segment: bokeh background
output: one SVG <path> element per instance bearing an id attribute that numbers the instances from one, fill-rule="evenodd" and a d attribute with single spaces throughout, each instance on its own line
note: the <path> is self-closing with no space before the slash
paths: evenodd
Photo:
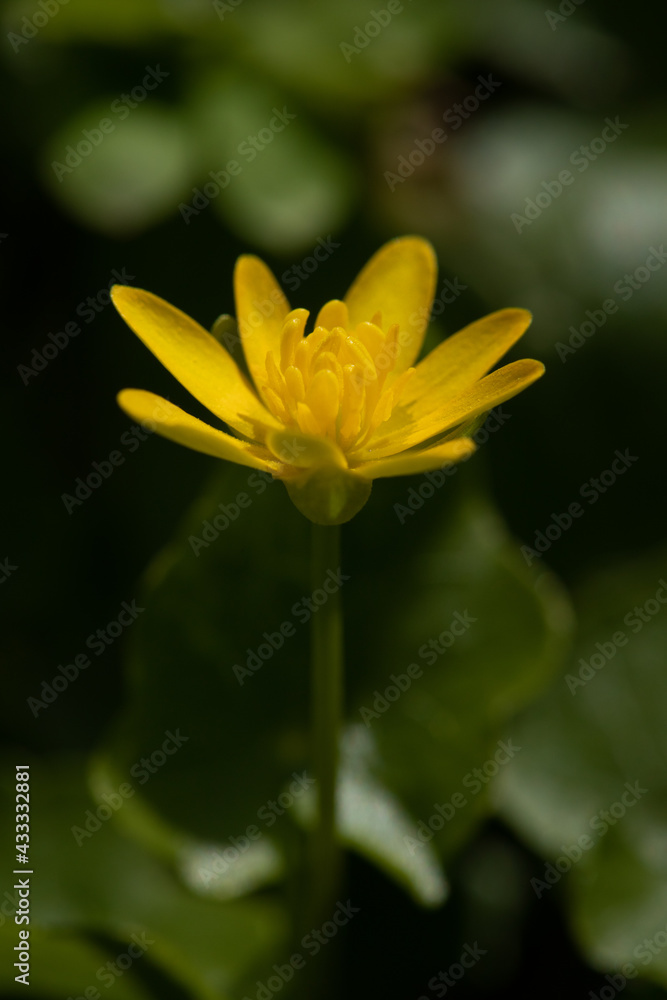
<path id="1" fill-rule="evenodd" d="M 433 241 L 441 268 L 429 345 L 488 312 L 511 304 L 532 310 L 534 323 L 512 356 L 541 358 L 548 374 L 486 427 L 475 459 L 429 493 L 424 477 L 379 482 L 369 505 L 344 531 L 350 728 L 349 895 L 361 909 L 337 942 L 345 996 L 436 997 L 467 944 L 487 952 L 456 984 L 456 996 L 664 996 L 667 985 L 667 726 L 664 487 L 667 164 L 663 46 L 658 5 L 498 0 L 316 3 L 312 0 L 68 0 L 3 4 L 0 70 L 4 97 L 0 271 L 3 301 L 4 504 L 2 542 L 3 765 L 2 990 L 14 995 L 12 881 L 14 764 L 30 763 L 33 786 L 33 997 L 81 996 L 89 986 L 118 998 L 251 996 L 291 951 L 286 903 L 304 845 L 297 808 L 265 835 L 236 884 L 197 879 L 199 853 L 237 836 L 306 762 L 307 628 L 242 686 L 231 672 L 307 591 L 307 531 L 278 484 L 254 489 L 252 506 L 195 555 L 205 522 L 248 487 L 247 470 L 218 469 L 213 461 L 131 428 L 113 399 L 123 386 L 148 387 L 202 414 L 117 317 L 108 300 L 109 284 L 124 280 L 165 297 L 206 326 L 233 309 L 231 273 L 238 254 L 255 251 L 273 267 L 293 304 L 313 309 L 345 291 L 370 254 L 391 237 L 415 232 Z M 366 725 L 359 711 L 466 608 L 480 621 L 397 706 Z M 495 753 L 501 738 L 523 748 L 430 842 L 410 852 L 404 840 Z M 89 837 L 71 832 L 178 726 L 190 741 Z M 134 600 L 147 610 L 97 653 L 86 641 Z M 97 972 L 145 931 L 158 942 L 106 983 Z M 91 663 L 50 702 L 43 686 L 86 652 Z M 76 486 L 116 452 L 108 476 L 74 503 Z M 608 823 L 598 817 L 621 799 L 627 783 L 645 790 Z M 587 834 L 594 843 L 569 865 L 561 860 Z M 560 858 L 549 887 L 534 884 Z"/>

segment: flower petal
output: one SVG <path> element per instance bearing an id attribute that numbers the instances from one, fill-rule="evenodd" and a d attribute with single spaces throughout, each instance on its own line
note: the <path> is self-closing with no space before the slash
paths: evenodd
<path id="1" fill-rule="evenodd" d="M 180 444 L 205 454 L 224 459 L 249 467 L 274 473 L 278 467 L 268 451 L 261 446 L 242 441 L 212 427 L 192 416 L 162 397 L 144 390 L 127 389 L 118 394 L 118 404 L 134 420 L 142 423 L 144 427 Z"/>
<path id="2" fill-rule="evenodd" d="M 445 340 L 419 363 L 401 396 L 401 405 L 409 407 L 411 420 L 416 420 L 434 411 L 446 399 L 455 397 L 484 376 L 522 335 L 531 323 L 533 317 L 526 309 L 508 308 L 493 313 L 467 326 Z"/>
<path id="3" fill-rule="evenodd" d="M 463 437 L 453 439 L 441 445 L 427 449 L 406 452 L 380 460 L 367 462 L 352 470 L 364 478 L 371 479 L 413 474 L 430 471 L 468 458 L 476 449 L 475 443 L 470 438 Z"/>
<path id="4" fill-rule="evenodd" d="M 491 373 L 454 398 L 443 402 L 438 409 L 435 403 L 432 411 L 413 422 L 400 405 L 360 453 L 349 456 L 352 467 L 362 460 L 372 460 L 395 454 L 454 428 L 516 395 L 531 384 L 544 373 L 544 364 L 528 358 L 512 363 Z"/>
<path id="5" fill-rule="evenodd" d="M 413 363 L 421 348 L 434 295 L 437 269 L 436 257 L 430 243 L 419 237 L 407 236 L 388 242 L 370 260 L 362 270 L 344 298 L 349 310 L 351 327 L 355 327 L 359 322 L 372 321 L 377 312 L 381 313 L 381 327 L 386 332 L 394 323 L 399 325 L 398 352 L 394 372 L 400 374 Z"/>
<path id="6" fill-rule="evenodd" d="M 267 428 L 280 425 L 261 403 L 229 354 L 215 339 L 195 321 L 178 309 L 152 293 L 124 285 L 115 285 L 111 292 L 114 304 L 123 318 L 149 349 L 189 392 L 213 413 L 243 435 L 256 440 L 262 440 Z"/>
<path id="7" fill-rule="evenodd" d="M 258 257 L 251 255 L 243 255 L 237 260 L 234 272 L 234 286 L 237 320 L 248 368 L 258 390 L 266 381 L 266 356 L 269 351 L 273 351 L 276 358 L 280 357 L 281 333 L 284 322 L 290 310 L 289 304 L 270 269 Z"/>

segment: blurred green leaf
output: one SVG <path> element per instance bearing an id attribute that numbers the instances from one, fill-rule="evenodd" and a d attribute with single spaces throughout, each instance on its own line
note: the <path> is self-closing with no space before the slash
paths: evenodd
<path id="1" fill-rule="evenodd" d="M 115 957 L 77 934 L 56 929 L 46 931 L 31 925 L 29 929 L 30 961 L 29 988 L 36 994 L 61 1000 L 66 996 L 85 996 L 85 990 L 92 988 L 98 989 L 102 983 L 98 974 L 109 961 L 113 962 Z M 0 932 L 0 985 L 4 995 L 25 995 L 25 985 L 14 980 L 21 971 L 12 967 L 18 959 L 14 949 L 18 942 L 18 929 L 12 920 L 5 923 Z M 151 1000 L 152 994 L 130 973 L 114 980 L 114 996 L 121 1000 Z"/>
<path id="2" fill-rule="evenodd" d="M 47 7 L 50 19 L 44 28 L 43 41 L 70 42 L 84 40 L 106 44 L 110 42 L 135 44 L 140 40 L 153 39 L 156 34 L 167 36 L 181 32 L 190 25 L 205 20 L 211 11 L 210 0 L 188 0 L 189 10 L 181 0 L 144 0 L 140 5 L 130 0 L 80 0 L 75 4 L 56 0 L 57 10 L 52 13 L 53 7 Z M 23 17 L 31 19 L 40 8 L 29 0 L 16 0 L 8 6 L 4 19 L 8 30 L 21 30 Z"/>
<path id="3" fill-rule="evenodd" d="M 489 809 L 489 781 L 505 766 L 511 771 L 515 761 L 513 716 L 539 693 L 560 663 L 569 635 L 572 613 L 556 581 L 545 573 L 538 577 L 528 569 L 495 513 L 481 497 L 463 494 L 429 530 L 418 536 L 411 518 L 425 515 L 407 508 L 404 488 L 401 531 L 409 536 L 396 560 L 392 587 L 386 588 L 371 567 L 365 579 L 349 585 L 374 593 L 383 613 L 368 631 L 360 648 L 374 652 L 362 662 L 356 649 L 349 667 L 353 683 L 349 698 L 355 719 L 373 730 L 389 783 L 419 819 L 405 848 L 411 855 L 424 848 L 424 840 L 433 836 L 447 857 L 462 844 Z M 424 478 L 416 484 L 436 491 Z M 412 497 L 422 499 L 413 486 Z"/>
<path id="4" fill-rule="evenodd" d="M 424 906 L 438 906 L 446 899 L 448 887 L 435 849 L 429 846 L 423 852 L 411 854 L 405 851 L 405 837 L 411 834 L 414 822 L 401 803 L 377 777 L 379 757 L 369 733 L 362 726 L 353 726 L 347 731 L 343 746 L 339 792 L 340 836 L 347 844 L 356 849 L 411 892 L 414 898 Z"/>
<path id="5" fill-rule="evenodd" d="M 176 980 L 201 1000 L 214 1000 L 237 995 L 238 983 L 264 962 L 286 938 L 286 920 L 279 904 L 269 899 L 224 903 L 199 898 L 187 891 L 167 868 L 119 832 L 111 817 L 123 807 L 124 797 L 118 790 L 97 806 L 86 792 L 81 761 L 60 759 L 51 766 L 30 765 L 31 838 L 29 855 L 31 864 L 30 928 L 49 941 L 49 950 L 61 939 L 66 947 L 58 961 L 53 981 L 56 985 L 67 979 L 66 992 L 71 993 L 86 974 L 89 985 L 96 986 L 96 971 L 102 964 L 96 951 L 76 944 L 75 932 L 101 935 L 118 943 L 107 957 L 112 961 L 134 942 L 140 950 L 131 963 L 149 963 Z M 145 995 L 130 970 L 122 976 L 128 1000 L 140 1000 Z M 6 825 L 3 830 L 4 854 L 9 857 L 14 832 Z M 68 956 L 73 959 L 72 979 L 63 963 Z M 11 762 L 7 761 L 4 773 L 10 773 Z"/>
<path id="6" fill-rule="evenodd" d="M 298 90 L 306 99 L 328 104 L 339 114 L 342 101 L 355 113 L 371 104 L 390 99 L 407 86 L 428 76 L 437 65 L 440 70 L 447 52 L 458 37 L 456 13 L 434 0 L 426 0 L 418 4 L 403 3 L 399 11 L 393 14 L 384 8 L 363 8 L 354 0 L 323 6 L 300 0 L 290 0 L 279 8 L 269 0 L 261 0 L 240 10 L 235 27 L 244 38 L 243 55 L 249 65 L 267 70 L 291 90 Z"/>
<path id="7" fill-rule="evenodd" d="M 223 468 L 170 547 L 153 565 L 145 598 L 146 611 L 133 630 L 130 666 L 130 705 L 105 753 L 118 782 L 138 777 L 141 760 L 159 750 L 166 733 L 177 728 L 189 739 L 153 776 L 145 775 L 137 789 L 177 838 L 232 844 L 252 826 L 273 836 L 287 858 L 295 855 L 298 832 L 289 813 L 292 801 L 274 817 L 272 805 L 308 763 L 307 715 L 309 618 L 308 524 L 290 504 L 283 486 L 243 469 Z M 341 834 L 405 883 L 424 901 L 442 894 L 428 850 L 410 850 L 410 830 L 417 836 L 417 820 L 429 818 L 433 805 L 461 789 L 465 774 L 499 751 L 496 742 L 512 735 L 508 720 L 538 692 L 551 675 L 569 626 L 569 613 L 558 590 L 544 573 L 539 588 L 495 517 L 481 501 L 470 499 L 441 511 L 434 504 L 418 536 L 401 526 L 380 494 L 383 515 L 358 526 L 364 541 L 352 543 L 353 558 L 344 561 L 344 600 L 348 613 L 348 712 L 357 729 L 368 720 L 360 709 L 374 706 L 375 691 L 393 684 L 391 674 L 404 675 L 411 659 L 420 663 L 424 673 L 371 727 L 380 752 L 372 773 L 361 774 L 368 788 L 366 820 L 349 821 Z M 462 843 L 488 808 L 486 772 L 469 806 L 437 838 L 448 853 Z M 428 663 L 420 649 L 472 615 L 474 625 L 445 655 Z M 385 819 L 392 819 L 385 842 L 372 845 L 368 835 L 370 814 L 383 803 Z M 402 561 L 400 576 L 391 578 L 372 547 L 378 544 Z M 160 845 L 147 823 L 143 838 Z M 346 790 L 359 801 L 359 781 Z M 406 802 L 416 820 L 410 820 L 400 801 Z"/>
<path id="8" fill-rule="evenodd" d="M 45 157 L 44 169 L 49 185 L 56 196 L 84 223 L 105 233 L 114 235 L 138 232 L 176 210 L 180 199 L 186 196 L 193 171 L 192 145 L 188 131 L 178 116 L 151 100 L 150 106 L 132 108 L 119 98 L 108 103 L 89 106 L 63 127 L 52 140 Z"/>
<path id="9" fill-rule="evenodd" d="M 252 824 L 284 834 L 287 823 L 276 813 L 269 825 L 257 813 L 278 796 L 307 762 L 308 630 L 290 609 L 308 594 L 308 525 L 291 504 L 282 485 L 252 470 L 224 465 L 183 524 L 171 545 L 158 557 L 149 572 L 142 602 L 146 610 L 136 622 L 129 660 L 129 705 L 110 744 L 110 765 L 120 781 L 130 781 L 167 823 L 208 843 L 240 835 Z M 152 775 L 139 763 L 161 749 L 167 730 L 177 730 L 188 740 Z M 291 623 L 294 631 L 287 638 L 280 630 L 283 623 Z"/>
<path id="10" fill-rule="evenodd" d="M 372 736 L 363 726 L 354 725 L 347 728 L 341 741 L 341 754 L 337 793 L 338 825 L 341 842 L 367 858 L 408 890 L 421 905 L 434 907 L 444 902 L 448 893 L 448 886 L 436 852 L 429 844 L 423 852 L 412 854 L 405 851 L 405 838 L 412 833 L 414 822 L 397 798 L 378 777 L 380 761 Z M 309 829 L 313 823 L 316 805 L 315 795 L 309 795 L 295 804 L 295 814 Z"/>
<path id="11" fill-rule="evenodd" d="M 625 961 L 633 962 L 642 973 L 667 985 L 667 952 L 652 939 L 667 940 L 667 883 L 665 859 L 667 840 L 667 715 L 667 678 L 664 655 L 667 644 L 667 587 L 665 583 L 666 552 L 662 550 L 646 560 L 592 576 L 582 587 L 577 601 L 582 619 L 576 649 L 567 671 L 542 700 L 525 714 L 516 733 L 526 748 L 515 768 L 503 775 L 498 785 L 498 800 L 503 813 L 536 850 L 548 857 L 552 881 L 544 879 L 547 867 L 535 873 L 534 889 L 540 897 L 556 886 L 567 889 L 571 917 L 580 942 L 592 962 L 602 968 L 617 968 Z M 642 949 L 643 940 L 653 941 L 654 953 Z"/>
<path id="12" fill-rule="evenodd" d="M 307 246 L 320 236 L 340 227 L 349 210 L 355 187 L 353 168 L 337 147 L 314 129 L 302 107 L 273 87 L 260 83 L 238 71 L 228 69 L 224 72 L 205 73 L 195 85 L 192 98 L 192 116 L 201 152 L 202 167 L 200 183 L 191 196 L 192 206 L 199 211 L 207 201 L 244 238 L 256 246 L 278 252 L 290 252 Z M 197 200 L 196 190 L 201 190 L 206 198 Z"/>

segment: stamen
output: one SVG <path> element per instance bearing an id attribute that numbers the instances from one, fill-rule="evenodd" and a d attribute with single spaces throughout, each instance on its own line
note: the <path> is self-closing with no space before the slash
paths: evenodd
<path id="1" fill-rule="evenodd" d="M 281 335 L 280 366 L 283 371 L 291 364 L 293 363 L 296 346 L 303 336 L 306 322 L 309 314 L 307 310 L 303 309 L 294 309 L 288 316 L 283 324 Z"/>
<path id="2" fill-rule="evenodd" d="M 382 351 L 385 345 L 385 338 L 381 329 L 373 323 L 361 323 L 357 326 L 356 335 L 361 341 L 369 352 L 375 363 L 377 364 L 377 358 Z"/>
<path id="3" fill-rule="evenodd" d="M 266 357 L 266 370 L 269 380 L 270 386 L 279 397 L 284 398 L 285 390 L 285 384 L 283 376 L 281 372 L 278 368 L 274 359 L 273 352 L 269 350 Z"/>
<path id="4" fill-rule="evenodd" d="M 288 392 L 294 398 L 296 402 L 301 402 L 305 401 L 305 389 L 303 377 L 300 369 L 291 364 L 285 371 L 284 376 Z"/>
<path id="5" fill-rule="evenodd" d="M 345 346 L 350 355 L 353 362 L 356 363 L 363 372 L 365 377 L 368 381 L 372 381 L 376 376 L 376 371 L 374 362 L 365 346 L 350 334 L 346 339 Z"/>
<path id="6" fill-rule="evenodd" d="M 288 423 L 290 419 L 290 415 L 283 401 L 280 397 L 268 384 L 262 387 L 263 395 L 269 407 L 276 417 L 284 423 Z"/>
<path id="7" fill-rule="evenodd" d="M 300 402 L 297 405 L 297 420 L 299 427 L 304 433 L 316 435 L 320 434 L 321 432 L 318 422 L 307 405 Z"/>
<path id="8" fill-rule="evenodd" d="M 280 345 L 280 366 L 273 351 L 268 352 L 266 358 L 267 385 L 260 388 L 271 411 L 287 426 L 298 426 L 302 432 L 314 435 L 324 435 L 336 441 L 346 451 L 362 448 L 379 426 L 389 418 L 414 370 L 409 369 L 385 385 L 394 368 L 398 352 L 398 324 L 393 324 L 385 334 L 382 329 L 382 316 L 378 310 L 370 322 L 358 323 L 353 333 L 338 323 L 347 322 L 347 310 L 343 302 L 333 301 L 320 310 L 314 332 L 304 337 L 307 311 L 299 309 L 290 313 L 283 326 Z"/>
<path id="9" fill-rule="evenodd" d="M 297 344 L 293 364 L 300 369 L 305 380 L 306 376 L 309 374 L 310 360 L 310 349 L 308 343 L 308 339 L 304 338 Z"/>
<path id="10" fill-rule="evenodd" d="M 338 380 L 334 372 L 326 369 L 316 372 L 306 393 L 306 401 L 311 411 L 320 424 L 323 432 L 333 431 L 335 422 L 339 409 L 339 387 Z"/>
<path id="11" fill-rule="evenodd" d="M 343 369 L 337 357 L 331 352 L 322 352 L 317 357 L 314 364 L 314 368 L 315 372 L 326 370 L 332 371 L 336 376 L 338 381 L 340 397 L 342 397 L 344 390 L 344 386 Z"/>

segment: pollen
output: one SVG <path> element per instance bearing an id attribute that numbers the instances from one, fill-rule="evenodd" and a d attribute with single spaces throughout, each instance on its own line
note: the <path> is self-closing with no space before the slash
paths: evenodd
<path id="1" fill-rule="evenodd" d="M 313 331 L 306 336 L 305 328 L 308 312 L 298 308 L 288 314 L 282 327 L 279 351 L 266 352 L 265 379 L 259 387 L 266 405 L 285 426 L 298 428 L 303 433 L 328 437 L 346 453 L 364 445 L 377 428 L 391 416 L 415 368 L 396 376 L 394 369 L 398 355 L 398 323 L 383 331 L 381 314 L 377 313 L 371 322 L 359 323 L 353 330 L 349 329 L 348 312 L 344 302 L 333 300 L 325 305 L 319 314 Z"/>

